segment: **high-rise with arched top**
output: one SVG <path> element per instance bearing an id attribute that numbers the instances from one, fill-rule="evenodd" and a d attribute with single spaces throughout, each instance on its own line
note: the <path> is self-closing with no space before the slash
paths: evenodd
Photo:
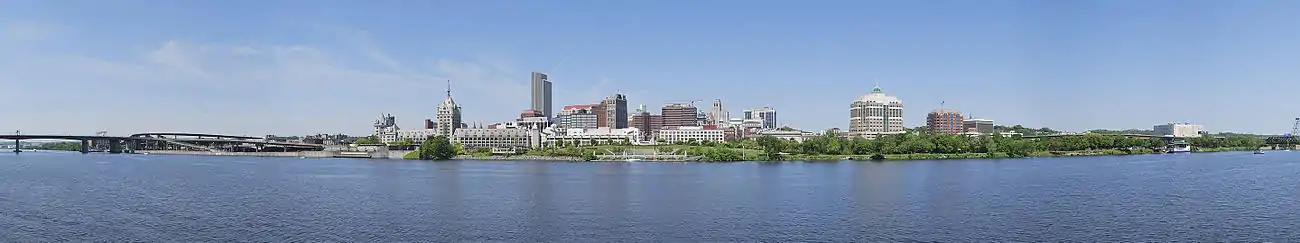
<path id="1" fill-rule="evenodd" d="M 903 120 L 903 104 L 901 100 L 896 97 L 888 95 L 877 85 L 870 94 L 861 96 L 850 104 L 850 133 L 856 136 L 860 136 L 868 138 L 874 138 L 881 135 L 896 134 L 904 133 Z"/>

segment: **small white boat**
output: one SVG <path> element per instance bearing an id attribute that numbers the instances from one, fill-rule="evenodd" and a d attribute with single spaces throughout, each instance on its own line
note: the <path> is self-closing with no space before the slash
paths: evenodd
<path id="1" fill-rule="evenodd" d="M 1252 153 L 1254 154 L 1263 154 L 1265 153 L 1261 150 L 1257 150 Z"/>
<path id="2" fill-rule="evenodd" d="M 640 159 L 628 159 L 624 161 L 631 162 L 637 162 L 642 160 Z"/>

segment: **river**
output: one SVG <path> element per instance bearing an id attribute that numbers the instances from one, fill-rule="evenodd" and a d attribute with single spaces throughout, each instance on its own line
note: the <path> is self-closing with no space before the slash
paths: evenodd
<path id="1" fill-rule="evenodd" d="M 205 241 L 304 242 L 341 241 L 383 242 L 414 241 L 634 242 L 765 241 L 905 242 L 910 241 L 966 242 L 1015 241 L 1039 242 L 1224 241 L 1300 241 L 1300 160 L 1300 152 L 1275 152 L 1265 154 L 1231 153 L 1098 157 L 882 162 L 759 163 L 673 163 L 631 162 L 597 163 L 464 161 L 434 162 L 386 160 L 124 155 L 33 152 L 0 156 L 0 242 L 92 241 L 107 242 Z"/>

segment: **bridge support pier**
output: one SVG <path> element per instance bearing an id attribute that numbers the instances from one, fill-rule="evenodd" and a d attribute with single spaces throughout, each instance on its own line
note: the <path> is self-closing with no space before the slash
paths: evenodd
<path id="1" fill-rule="evenodd" d="M 16 139 L 14 141 L 15 146 L 13 152 L 17 154 L 18 153 L 22 152 L 21 150 L 22 148 L 20 140 Z"/>
<path id="2" fill-rule="evenodd" d="M 80 151 L 82 154 L 86 154 L 89 153 L 90 147 L 90 141 L 88 140 L 81 140 L 81 144 Z"/>
<path id="3" fill-rule="evenodd" d="M 109 153 L 114 154 L 118 154 L 122 153 L 122 140 L 113 139 L 109 139 L 111 140 L 108 140 L 109 144 Z"/>

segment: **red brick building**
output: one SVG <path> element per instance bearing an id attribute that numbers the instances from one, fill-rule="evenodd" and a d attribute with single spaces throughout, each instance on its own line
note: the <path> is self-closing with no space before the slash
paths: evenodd
<path id="1" fill-rule="evenodd" d="M 933 134 L 960 134 L 965 132 L 964 125 L 964 117 L 960 112 L 953 110 L 940 109 L 928 113 L 926 125 L 927 124 Z"/>

